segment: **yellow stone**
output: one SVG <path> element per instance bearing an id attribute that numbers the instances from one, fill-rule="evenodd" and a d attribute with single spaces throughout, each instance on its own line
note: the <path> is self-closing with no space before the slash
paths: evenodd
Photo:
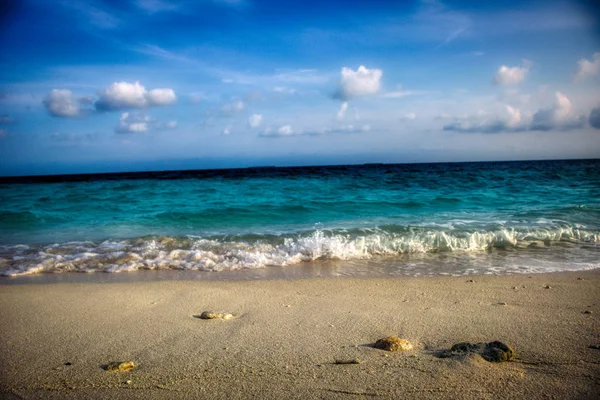
<path id="1" fill-rule="evenodd" d="M 123 372 L 132 370 L 136 367 L 134 363 L 135 362 L 114 362 L 107 365 L 106 370 L 109 372 Z"/>
<path id="2" fill-rule="evenodd" d="M 202 319 L 219 319 L 228 320 L 233 318 L 233 315 L 229 313 L 220 313 L 208 311 L 203 311 L 199 318 Z"/>
<path id="3" fill-rule="evenodd" d="M 393 352 L 398 351 L 408 351 L 413 349 L 413 346 L 408 341 L 399 338 L 395 336 L 391 336 L 381 339 L 377 340 L 375 344 L 375 348 L 376 348 Z"/>

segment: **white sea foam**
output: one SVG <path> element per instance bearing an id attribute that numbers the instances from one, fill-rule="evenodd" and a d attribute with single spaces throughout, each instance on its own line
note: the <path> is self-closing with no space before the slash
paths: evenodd
<path id="1" fill-rule="evenodd" d="M 468 231 L 415 228 L 404 228 L 393 231 L 374 228 L 350 232 L 345 230 L 333 231 L 316 230 L 311 233 L 273 237 L 260 237 L 245 241 L 243 237 L 213 238 L 178 238 L 158 237 L 140 238 L 127 241 L 106 241 L 96 244 L 89 242 L 71 242 L 24 249 L 18 246 L 0 246 L 0 255 L 3 260 L 0 264 L 0 275 L 13 276 L 43 272 L 94 271 L 114 272 L 133 271 L 143 269 L 171 269 L 213 271 L 221 271 L 272 266 L 287 266 L 304 262 L 320 260 L 365 260 L 377 257 L 391 257 L 409 254 L 445 254 L 450 253 L 473 254 L 488 252 L 495 249 L 524 250 L 534 248 L 590 246 L 596 251 L 600 242 L 600 233 L 566 226 L 543 229 L 525 229 L 503 228 L 491 231 Z M 510 269 L 503 265 L 501 269 Z"/>

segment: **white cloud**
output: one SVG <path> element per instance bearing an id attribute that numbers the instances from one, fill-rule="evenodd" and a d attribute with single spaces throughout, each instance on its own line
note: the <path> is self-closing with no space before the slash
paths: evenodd
<path id="1" fill-rule="evenodd" d="M 555 92 L 556 102 L 554 106 L 550 108 L 538 110 L 533 116 L 533 119 L 531 127 L 532 130 L 544 130 L 560 129 L 564 130 L 584 127 L 585 119 L 582 115 L 575 115 L 571 102 L 566 96 L 559 92 Z"/>
<path id="2" fill-rule="evenodd" d="M 225 116 L 232 116 L 245 110 L 245 103 L 240 100 L 236 100 L 229 103 L 226 103 L 221 106 L 221 113 Z"/>
<path id="3" fill-rule="evenodd" d="M 582 59 L 578 61 L 578 68 L 574 78 L 575 81 L 578 82 L 590 76 L 597 75 L 600 71 L 600 52 L 593 53 L 593 61 L 589 61 L 586 59 Z"/>
<path id="4" fill-rule="evenodd" d="M 347 100 L 352 98 L 376 94 L 380 89 L 380 81 L 383 74 L 383 71 L 379 69 L 368 69 L 364 66 L 361 65 L 356 71 L 346 67 L 342 67 L 338 91 L 335 96 L 343 100 Z"/>
<path id="5" fill-rule="evenodd" d="M 521 111 L 510 106 L 505 106 L 505 110 L 506 114 L 495 116 L 490 113 L 480 109 L 475 115 L 466 115 L 454 117 L 454 121 L 442 127 L 444 131 L 452 131 L 464 133 L 492 133 L 511 132 L 524 131 L 528 129 L 528 122 L 531 118 L 529 114 L 528 116 L 523 115 Z M 446 115 L 437 119 L 444 119 L 450 116 Z"/>
<path id="6" fill-rule="evenodd" d="M 248 123 L 251 128 L 257 128 L 261 125 L 263 118 L 264 117 L 260 114 L 254 114 L 249 118 Z"/>
<path id="7" fill-rule="evenodd" d="M 410 112 L 401 117 L 401 120 L 412 121 L 416 120 L 417 118 L 417 117 L 416 113 L 412 112 Z"/>
<path id="8" fill-rule="evenodd" d="M 52 115 L 60 117 L 76 117 L 80 115 L 79 103 L 70 90 L 53 89 L 46 97 L 43 103 L 44 105 Z"/>
<path id="9" fill-rule="evenodd" d="M 459 117 L 455 117 L 453 122 L 445 125 L 442 130 L 466 133 L 489 133 L 512 132 L 535 131 L 562 130 L 568 130 L 582 128 L 585 124 L 585 116 L 576 114 L 569 99 L 560 92 L 555 92 L 556 100 L 555 105 L 549 108 L 541 109 L 534 113 L 528 112 L 524 112 L 510 106 L 505 106 L 506 114 L 504 115 L 495 117 L 485 112 L 480 112 L 474 116 L 467 115 Z"/>
<path id="10" fill-rule="evenodd" d="M 493 79 L 493 83 L 496 85 L 514 85 L 518 84 L 524 80 L 531 66 L 531 62 L 529 60 L 523 59 L 523 66 L 510 67 L 503 65 L 499 68 Z"/>
<path id="11" fill-rule="evenodd" d="M 390 92 L 383 93 L 380 97 L 387 98 L 400 98 L 413 95 L 420 95 L 433 93 L 434 92 L 419 90 L 402 90 L 400 87 L 398 90 Z"/>
<path id="12" fill-rule="evenodd" d="M 222 132 L 222 135 L 226 135 L 224 136 L 230 135 L 231 131 L 231 126 L 228 126 L 224 128 Z"/>
<path id="13" fill-rule="evenodd" d="M 508 114 L 508 118 L 505 124 L 509 127 L 516 127 L 521 123 L 522 119 L 520 110 L 514 108 L 510 106 L 506 106 L 506 110 Z"/>
<path id="14" fill-rule="evenodd" d="M 177 122 L 176 120 L 172 120 L 168 122 L 167 121 L 166 128 L 169 129 L 174 129 L 176 128 L 178 123 Z"/>
<path id="15" fill-rule="evenodd" d="M 283 136 L 289 136 L 293 134 L 294 133 L 292 127 L 289 125 L 285 125 L 280 127 L 279 128 L 277 131 L 278 135 Z"/>
<path id="16" fill-rule="evenodd" d="M 356 126 L 350 124 L 348 125 L 344 125 L 334 128 L 326 127 L 319 129 L 296 131 L 293 130 L 290 125 L 282 126 L 275 131 L 274 131 L 269 128 L 258 135 L 262 137 L 277 138 L 295 136 L 320 136 L 332 134 L 343 134 L 362 133 L 369 132 L 371 129 L 370 125 Z"/>
<path id="17" fill-rule="evenodd" d="M 343 102 L 341 105 L 336 117 L 338 121 L 339 120 L 343 120 L 348 107 L 348 102 Z"/>
<path id="18" fill-rule="evenodd" d="M 175 93 L 172 89 L 168 88 L 161 88 L 155 89 L 149 91 L 146 96 L 149 106 L 161 106 L 170 105 L 175 103 L 177 99 Z"/>
<path id="19" fill-rule="evenodd" d="M 136 113 L 125 112 L 122 113 L 119 121 L 119 125 L 115 129 L 116 133 L 144 133 L 148 131 L 150 122 L 153 120 L 147 115 Z"/>
<path id="20" fill-rule="evenodd" d="M 115 82 L 106 89 L 98 91 L 99 99 L 95 104 L 97 110 L 115 110 L 131 108 L 146 108 L 154 106 L 162 106 L 174 104 L 177 100 L 175 93 L 172 89 L 166 88 L 154 89 L 149 91 L 137 81 L 133 83 L 123 82 Z"/>

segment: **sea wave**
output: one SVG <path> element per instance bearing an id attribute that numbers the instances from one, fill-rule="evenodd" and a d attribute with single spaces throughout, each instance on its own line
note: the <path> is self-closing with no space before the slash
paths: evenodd
<path id="1" fill-rule="evenodd" d="M 576 226 L 564 226 L 545 228 L 500 227 L 490 230 L 475 230 L 439 227 L 434 229 L 419 227 L 389 226 L 373 228 L 328 230 L 316 229 L 292 234 L 270 235 L 258 234 L 206 237 L 183 236 L 179 237 L 149 236 L 123 240 L 107 240 L 99 242 L 70 242 L 41 245 L 0 245 L 0 276 L 15 276 L 48 272 L 117 272 L 143 270 L 168 269 L 211 271 L 223 271 L 272 266 L 288 266 L 304 262 L 324 260 L 362 260 L 377 257 L 389 257 L 418 253 L 473 253 L 494 251 L 498 249 L 515 251 L 551 247 L 588 247 L 597 248 L 600 241 L 600 231 L 589 230 Z"/>

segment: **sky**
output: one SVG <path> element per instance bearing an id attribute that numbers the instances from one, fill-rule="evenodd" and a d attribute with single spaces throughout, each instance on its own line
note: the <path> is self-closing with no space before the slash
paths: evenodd
<path id="1" fill-rule="evenodd" d="M 600 9 L 594 1 L 508 1 L 254 0 L 119 0 L 7 0 L 0 4 L 0 175 L 20 175 L 265 166 L 590 158 L 600 158 Z"/>

